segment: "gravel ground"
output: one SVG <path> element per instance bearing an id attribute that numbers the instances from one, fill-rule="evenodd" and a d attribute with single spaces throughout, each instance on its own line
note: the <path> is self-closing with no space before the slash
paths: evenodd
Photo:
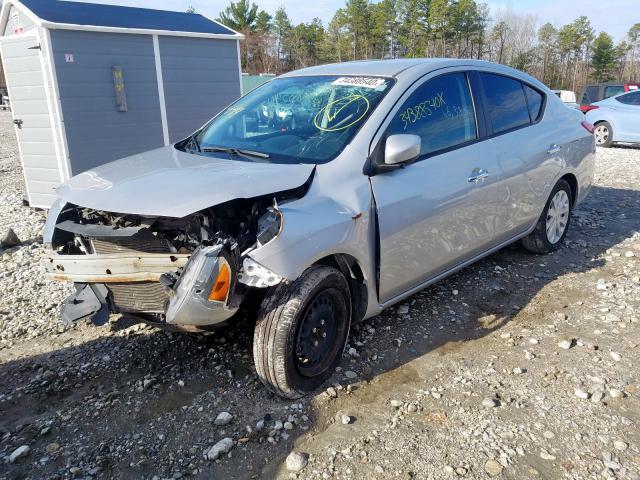
<path id="1" fill-rule="evenodd" d="M 450 479 L 455 478 L 640 479 L 640 348 L 640 149 L 618 148 L 598 151 L 596 185 L 587 201 L 576 210 L 565 247 L 550 256 L 531 256 L 517 246 L 509 247 L 354 328 L 341 367 L 324 391 L 297 402 L 283 401 L 262 389 L 251 363 L 251 325 L 246 320 L 210 336 L 166 333 L 116 317 L 104 328 L 81 324 L 66 330 L 57 319 L 57 309 L 70 287 L 46 280 L 37 260 L 45 253 L 39 242 L 45 215 L 22 206 L 23 182 L 9 114 L 0 114 L 0 230 L 12 226 L 23 243 L 0 254 L 0 478 L 355 478 Z"/>

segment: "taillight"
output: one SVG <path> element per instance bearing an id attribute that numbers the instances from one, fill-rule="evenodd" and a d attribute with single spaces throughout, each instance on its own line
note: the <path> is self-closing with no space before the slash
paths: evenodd
<path id="1" fill-rule="evenodd" d="M 592 134 L 593 133 L 595 128 L 594 125 L 586 121 L 582 121 L 581 123 L 582 127 L 586 129 L 588 132 Z"/>
<path id="2" fill-rule="evenodd" d="M 583 113 L 587 113 L 588 111 L 598 109 L 599 107 L 600 106 L 592 105 L 582 105 L 580 108 L 580 109 Z"/>

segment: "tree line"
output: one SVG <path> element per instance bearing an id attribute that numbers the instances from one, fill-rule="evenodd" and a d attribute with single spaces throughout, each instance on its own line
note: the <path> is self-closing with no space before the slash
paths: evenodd
<path id="1" fill-rule="evenodd" d="M 492 12 L 486 4 L 470 0 L 381 0 L 375 4 L 369 0 L 347 0 L 343 8 L 338 9 L 326 27 L 318 17 L 309 22 L 293 24 L 283 6 L 272 13 L 262 10 L 250 0 L 237 0 L 230 3 L 219 15 L 220 22 L 245 35 L 245 41 L 241 42 L 241 58 L 243 71 L 251 73 L 279 73 L 323 63 L 354 60 L 414 57 L 448 57 L 484 59 L 508 65 L 532 74 L 551 87 L 576 91 L 590 81 L 601 82 L 616 80 L 640 82 L 640 22 L 630 26 L 626 38 L 616 44 L 608 32 L 596 32 L 587 16 L 581 16 L 566 25 L 539 24 L 536 16 L 505 9 Z"/>

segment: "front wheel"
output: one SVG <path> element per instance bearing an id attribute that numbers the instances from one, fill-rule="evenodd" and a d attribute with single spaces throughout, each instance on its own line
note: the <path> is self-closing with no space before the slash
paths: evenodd
<path id="1" fill-rule="evenodd" d="M 565 237 L 569 227 L 572 202 L 572 192 L 567 180 L 561 179 L 554 187 L 533 232 L 522 239 L 522 243 L 525 248 L 531 252 L 541 254 L 549 253 L 559 248 Z"/>
<path id="2" fill-rule="evenodd" d="M 340 362 L 347 339 L 351 317 L 351 298 L 347 281 L 340 271 L 332 267 L 319 265 L 309 268 L 292 284 L 282 284 L 269 291 L 262 303 L 255 329 L 253 344 L 254 361 L 259 379 L 273 392 L 283 397 L 293 399 L 298 398 L 315 389 L 330 377 Z"/>
<path id="3" fill-rule="evenodd" d="M 594 129 L 594 134 L 596 145 L 607 148 L 612 146 L 613 142 L 613 130 L 611 125 L 607 122 L 604 121 L 597 124 Z"/>

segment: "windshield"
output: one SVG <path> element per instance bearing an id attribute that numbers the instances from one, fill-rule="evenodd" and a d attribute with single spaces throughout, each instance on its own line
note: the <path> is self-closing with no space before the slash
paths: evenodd
<path id="1" fill-rule="evenodd" d="M 230 106 L 184 144 L 189 151 L 204 154 L 215 151 L 225 151 L 241 160 L 281 163 L 325 163 L 336 157 L 364 123 L 392 84 L 392 80 L 374 77 L 336 76 L 302 76 L 276 79 L 256 89 Z"/>

